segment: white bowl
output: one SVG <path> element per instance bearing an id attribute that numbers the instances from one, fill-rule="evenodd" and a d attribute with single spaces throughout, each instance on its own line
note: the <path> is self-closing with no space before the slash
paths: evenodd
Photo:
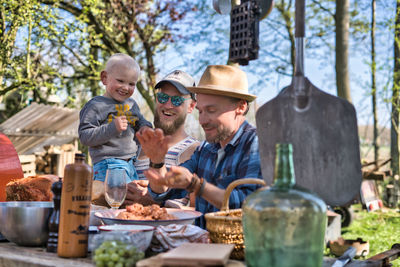
<path id="1" fill-rule="evenodd" d="M 135 225 L 119 224 L 116 224 L 112 225 L 108 225 L 98 226 L 99 230 L 104 231 L 121 231 L 138 232 L 142 231 L 147 232 L 151 231 L 152 233 L 155 229 L 155 227 L 147 225 Z"/>
<path id="2" fill-rule="evenodd" d="M 188 210 L 172 208 L 166 208 L 167 213 L 176 217 L 176 219 L 162 220 L 130 220 L 120 219 L 116 218 L 120 212 L 126 211 L 126 209 L 118 209 L 114 210 L 112 209 L 96 211 L 94 214 L 94 216 L 102 220 L 104 224 L 108 225 L 119 224 L 125 224 L 134 225 L 132 224 L 141 225 L 148 225 L 156 227 L 161 225 L 178 224 L 193 224 L 196 218 L 200 217 L 203 214 L 194 210 Z"/>
<path id="3" fill-rule="evenodd" d="M 113 233 L 117 233 L 121 232 L 121 235 L 125 235 L 129 237 L 130 243 L 136 247 L 140 251 L 145 251 L 149 246 L 151 242 L 155 228 L 155 227 L 147 225 L 125 225 L 116 224 L 112 225 L 107 225 L 99 226 L 100 234 L 106 234 L 111 232 Z"/>

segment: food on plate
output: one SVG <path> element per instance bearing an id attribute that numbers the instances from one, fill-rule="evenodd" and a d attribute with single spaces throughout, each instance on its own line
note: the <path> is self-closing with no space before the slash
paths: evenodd
<path id="1" fill-rule="evenodd" d="M 158 204 L 154 204 L 150 206 L 144 206 L 140 204 L 136 203 L 126 207 L 126 211 L 123 211 L 118 214 L 116 218 L 118 219 L 131 220 L 172 220 L 177 219 L 177 217 L 173 215 L 167 213 L 167 212 L 166 208 L 161 208 Z"/>
<path id="2" fill-rule="evenodd" d="M 6 186 L 6 201 L 51 201 L 53 197 L 53 194 L 51 190 L 51 187 L 53 183 L 58 181 L 58 176 L 52 175 L 45 175 L 41 176 L 30 176 L 25 178 L 17 179 L 10 181 Z"/>

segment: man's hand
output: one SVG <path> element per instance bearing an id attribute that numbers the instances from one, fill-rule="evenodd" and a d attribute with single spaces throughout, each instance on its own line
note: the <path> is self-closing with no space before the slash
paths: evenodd
<path id="1" fill-rule="evenodd" d="M 183 167 L 175 166 L 171 166 L 170 170 L 163 176 L 157 171 L 150 169 L 144 172 L 145 175 L 149 181 L 151 186 L 152 190 L 158 193 L 164 192 L 169 188 L 167 187 L 174 188 L 179 188 L 186 189 L 190 183 L 193 175 L 189 170 Z"/>
<path id="2" fill-rule="evenodd" d="M 165 177 L 166 185 L 172 188 L 177 188 L 186 189 L 189 185 L 190 184 L 193 177 L 193 174 L 187 169 L 183 167 L 177 166 L 171 166 L 170 170 L 166 173 Z"/>
<path id="3" fill-rule="evenodd" d="M 155 202 L 149 194 L 147 186 L 148 186 L 149 181 L 147 180 L 136 180 L 129 183 L 127 189 L 127 195 L 124 204 L 126 205 L 130 205 L 134 203 L 139 203 L 146 206 L 149 205 L 154 204 Z"/>
<path id="4" fill-rule="evenodd" d="M 150 127 L 145 125 L 145 126 L 140 127 L 138 131 L 140 133 L 141 133 L 146 129 L 153 129 Z"/>
<path id="5" fill-rule="evenodd" d="M 113 120 L 117 130 L 120 134 L 123 131 L 127 130 L 128 125 L 128 121 L 126 117 L 127 116 L 121 116 L 117 117 L 113 117 L 115 118 Z"/>
<path id="6" fill-rule="evenodd" d="M 160 129 L 145 128 L 137 133 L 136 134 L 137 138 L 141 145 L 142 149 L 146 156 L 150 158 L 153 163 L 160 163 L 164 162 L 164 158 L 168 150 L 168 142 L 171 136 L 164 136 L 163 131 Z"/>

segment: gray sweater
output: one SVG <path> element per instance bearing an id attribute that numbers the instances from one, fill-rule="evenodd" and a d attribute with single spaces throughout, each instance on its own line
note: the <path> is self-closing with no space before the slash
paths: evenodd
<path id="1" fill-rule="evenodd" d="M 136 155 L 138 147 L 134 139 L 136 133 L 141 127 L 146 126 L 152 127 L 152 124 L 143 117 L 136 102 L 133 98 L 129 98 L 123 102 L 118 102 L 113 99 L 102 96 L 96 96 L 87 102 L 80 112 L 80 122 L 78 130 L 80 140 L 82 144 L 89 147 L 89 151 L 93 164 L 107 158 L 112 158 L 129 159 Z M 113 117 L 126 115 L 128 122 L 128 129 L 119 134 L 113 121 Z"/>

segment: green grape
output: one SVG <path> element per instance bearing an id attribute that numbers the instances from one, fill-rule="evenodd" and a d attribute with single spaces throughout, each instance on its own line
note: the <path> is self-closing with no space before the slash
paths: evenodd
<path id="1" fill-rule="evenodd" d="M 101 258 L 104 262 L 108 262 L 111 261 L 110 256 L 108 253 L 104 253 L 104 255 L 103 253 Z"/>
<path id="2" fill-rule="evenodd" d="M 110 257 L 111 260 L 115 262 L 117 262 L 119 259 L 119 255 L 116 253 L 112 253 Z"/>
<path id="3" fill-rule="evenodd" d="M 131 267 L 135 265 L 135 260 L 131 258 L 129 260 L 128 258 L 125 264 L 126 267 Z"/>
<path id="4" fill-rule="evenodd" d="M 104 241 L 102 245 L 103 248 L 106 248 L 111 246 L 111 241 Z"/>

